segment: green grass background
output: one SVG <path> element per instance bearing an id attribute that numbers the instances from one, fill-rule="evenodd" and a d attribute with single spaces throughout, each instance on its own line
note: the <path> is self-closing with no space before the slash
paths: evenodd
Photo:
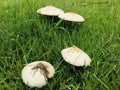
<path id="1" fill-rule="evenodd" d="M 55 68 L 56 72 L 53 78 L 49 80 L 47 85 L 40 90 L 120 90 L 120 0 L 0 0 L 0 90 L 39 90 L 36 88 L 30 88 L 23 83 L 21 77 L 21 71 L 25 64 L 38 60 L 44 60 L 50 62 Z M 85 18 L 85 23 L 72 23 L 63 21 L 57 27 L 55 26 L 59 19 L 55 17 L 47 17 L 40 15 L 36 14 L 36 10 L 47 5 L 53 5 L 64 10 L 66 12 L 73 12 L 77 13 L 81 15 Z M 75 45 L 85 51 L 91 58 L 92 62 L 90 67 L 75 67 L 69 64 L 64 61 L 61 55 L 61 49 Z"/>

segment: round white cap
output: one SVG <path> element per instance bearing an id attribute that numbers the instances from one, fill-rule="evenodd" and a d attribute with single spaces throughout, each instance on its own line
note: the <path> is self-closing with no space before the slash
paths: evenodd
<path id="1" fill-rule="evenodd" d="M 78 66 L 90 66 L 91 59 L 90 58 L 86 53 L 77 47 L 75 46 L 73 46 L 62 50 L 61 53 L 65 61 L 73 65 Z"/>
<path id="2" fill-rule="evenodd" d="M 60 9 L 53 6 L 48 6 L 41 8 L 37 10 L 37 13 L 44 15 L 53 16 L 58 16 L 60 14 L 64 13 L 64 11 Z"/>
<path id="3" fill-rule="evenodd" d="M 80 15 L 72 12 L 68 12 L 66 13 L 60 14 L 58 17 L 62 19 L 67 21 L 80 22 L 84 22 L 86 20 Z"/>
<path id="4" fill-rule="evenodd" d="M 31 63 L 30 63 L 23 68 L 21 74 L 23 82 L 27 85 L 31 87 L 35 87 L 40 88 L 46 85 L 47 83 L 47 78 L 44 74 L 42 70 L 40 68 L 36 69 L 38 68 L 34 68 L 40 63 L 42 63 L 43 66 L 44 64 L 48 72 L 48 77 L 51 77 L 49 78 L 53 77 L 53 76 L 55 72 L 54 68 L 50 63 L 43 61 L 36 61 Z"/>

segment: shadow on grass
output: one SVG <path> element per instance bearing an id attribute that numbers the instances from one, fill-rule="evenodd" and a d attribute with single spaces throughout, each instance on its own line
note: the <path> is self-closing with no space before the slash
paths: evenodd
<path id="1" fill-rule="evenodd" d="M 71 32 L 71 31 L 75 30 L 79 30 L 79 28 L 83 26 L 83 23 L 79 22 L 75 22 L 62 20 L 60 19 L 56 16 L 51 16 L 41 15 L 37 15 L 38 18 L 41 23 L 50 24 L 54 29 L 58 29 L 59 30 L 64 28 L 65 29 Z M 44 21 L 44 22 L 43 23 L 43 21 Z"/>

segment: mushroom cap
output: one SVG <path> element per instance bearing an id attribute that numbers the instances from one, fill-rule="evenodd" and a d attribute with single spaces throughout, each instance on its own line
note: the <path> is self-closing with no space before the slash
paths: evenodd
<path id="1" fill-rule="evenodd" d="M 47 78 L 43 73 L 43 71 L 39 68 L 34 68 L 40 63 L 42 63 L 42 65 L 45 65 L 48 72 L 48 77 L 50 77 L 50 78 L 54 75 L 55 71 L 53 66 L 49 63 L 44 61 L 34 61 L 36 62 L 32 62 L 26 65 L 22 70 L 21 74 L 23 82 L 27 85 L 31 87 L 35 87 L 40 88 L 46 85 L 47 83 Z"/>
<path id="2" fill-rule="evenodd" d="M 62 19 L 67 21 L 80 22 L 84 22 L 86 20 L 80 15 L 72 12 L 68 12 L 66 13 L 60 14 L 58 17 Z"/>
<path id="3" fill-rule="evenodd" d="M 58 16 L 60 14 L 64 13 L 64 11 L 60 9 L 53 6 L 49 6 L 51 5 L 44 7 L 37 10 L 37 13 L 44 15 L 53 16 Z"/>
<path id="4" fill-rule="evenodd" d="M 61 53 L 65 61 L 75 66 L 90 66 L 91 59 L 90 58 L 86 53 L 77 47 L 75 46 L 73 46 L 62 50 Z"/>

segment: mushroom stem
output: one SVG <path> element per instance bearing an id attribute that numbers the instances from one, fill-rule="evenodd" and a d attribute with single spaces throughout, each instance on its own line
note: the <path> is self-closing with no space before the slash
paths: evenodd
<path id="1" fill-rule="evenodd" d="M 55 27 L 58 27 L 60 25 L 63 20 L 64 19 L 60 19 L 55 25 Z"/>

